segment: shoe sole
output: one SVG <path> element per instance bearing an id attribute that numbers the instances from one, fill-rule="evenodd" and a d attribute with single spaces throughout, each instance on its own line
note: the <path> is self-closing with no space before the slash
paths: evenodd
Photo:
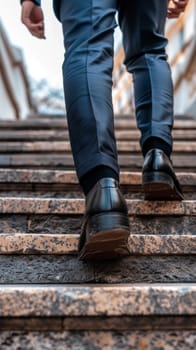
<path id="1" fill-rule="evenodd" d="M 89 235 L 88 239 L 84 244 L 82 248 L 79 253 L 79 260 L 107 260 L 116 259 L 130 255 L 128 243 L 129 234 L 130 234 L 129 228 L 129 224 L 127 216 L 121 214 L 115 213 L 101 213 L 92 217 L 87 221 L 91 228 L 91 232 Z M 84 227 L 84 233 L 87 228 L 88 227 Z"/>
<path id="2" fill-rule="evenodd" d="M 97 233 L 89 239 L 87 243 L 85 243 L 79 255 L 79 260 L 109 260 L 121 258 L 131 254 L 130 253 L 128 243 L 129 231 L 121 229 L 113 229 L 115 230 L 101 232 Z"/>
<path id="3" fill-rule="evenodd" d="M 184 200 L 183 195 L 177 188 L 174 181 L 170 175 L 160 172 L 151 172 L 143 174 L 142 182 L 144 191 L 144 198 L 147 200 Z"/>

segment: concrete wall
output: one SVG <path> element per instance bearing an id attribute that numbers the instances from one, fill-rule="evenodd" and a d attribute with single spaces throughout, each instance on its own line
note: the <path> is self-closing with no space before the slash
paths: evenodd
<path id="1" fill-rule="evenodd" d="M 1 22 L 0 23 L 0 102 L 0 119 L 8 119 L 12 120 L 17 119 L 23 119 L 27 118 L 34 108 L 31 97 L 30 93 L 30 89 L 28 79 L 23 60 L 21 51 L 11 45 Z"/>
<path id="2" fill-rule="evenodd" d="M 174 106 L 175 114 L 188 114 L 196 117 L 196 111 L 195 107 L 196 103 L 196 0 L 190 0 L 187 8 L 184 14 L 177 20 L 167 20 L 166 35 L 168 37 L 169 41 L 167 48 L 169 62 L 171 66 L 174 89 Z M 124 52 L 121 44 L 116 47 L 116 55 L 115 59 L 113 80 L 114 82 L 113 94 L 114 108 L 115 113 L 132 113 L 134 110 L 134 101 L 132 80 L 130 75 L 126 71 L 122 63 L 124 58 Z"/>
<path id="3" fill-rule="evenodd" d="M 174 23 L 170 25 L 170 28 L 168 28 L 168 34 L 169 42 L 167 50 L 169 55 L 169 59 L 172 70 L 172 74 L 174 86 L 174 108 L 176 114 L 190 114 L 196 117 L 196 111 L 192 108 L 196 102 L 196 0 L 191 0 L 184 16 L 180 17 L 179 21 Z"/>

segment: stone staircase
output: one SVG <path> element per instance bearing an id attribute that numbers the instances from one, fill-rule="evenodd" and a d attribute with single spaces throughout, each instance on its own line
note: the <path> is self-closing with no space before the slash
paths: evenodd
<path id="1" fill-rule="evenodd" d="M 139 135 L 133 117 L 116 117 L 115 121 L 121 171 L 121 187 L 128 204 L 131 228 L 129 243 L 131 256 L 118 261 L 82 262 L 77 259 L 77 247 L 84 205 L 84 200 L 75 175 L 68 137 L 66 120 L 62 117 L 37 116 L 24 121 L 0 123 L 0 300 L 0 350 L 67 350 L 196 350 L 196 156 L 196 120 L 183 116 L 176 117 L 174 133 L 175 142 L 174 146 L 173 163 L 183 188 L 186 199 L 182 202 L 152 202 L 144 201 L 141 185 L 141 173 L 142 159 L 138 142 Z"/>

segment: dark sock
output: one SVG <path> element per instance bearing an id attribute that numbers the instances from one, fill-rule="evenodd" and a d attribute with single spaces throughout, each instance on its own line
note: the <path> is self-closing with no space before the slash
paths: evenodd
<path id="1" fill-rule="evenodd" d="M 118 181 L 119 181 L 119 175 L 111 168 L 103 165 L 94 168 L 84 175 L 80 180 L 80 184 L 83 190 L 85 195 L 89 194 L 88 193 L 101 178 L 112 178 Z"/>
<path id="2" fill-rule="evenodd" d="M 156 148 L 161 149 L 169 158 L 172 152 L 172 146 L 162 139 L 157 137 L 150 137 L 150 138 L 146 140 L 142 148 L 142 152 L 144 157 L 150 149 Z"/>

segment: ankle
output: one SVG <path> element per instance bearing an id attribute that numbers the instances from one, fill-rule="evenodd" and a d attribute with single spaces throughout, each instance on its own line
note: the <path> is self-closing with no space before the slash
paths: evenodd
<path id="1" fill-rule="evenodd" d="M 100 179 L 105 178 L 112 178 L 119 182 L 119 175 L 111 168 L 103 165 L 96 167 L 91 170 L 84 175 L 80 180 L 80 184 L 82 188 L 85 195 L 87 195 L 94 186 Z"/>
<path id="2" fill-rule="evenodd" d="M 162 139 L 157 137 L 151 137 L 147 139 L 142 147 L 142 152 L 144 157 L 145 157 L 149 150 L 153 149 L 154 148 L 160 149 L 170 158 L 172 151 L 172 146 Z"/>

